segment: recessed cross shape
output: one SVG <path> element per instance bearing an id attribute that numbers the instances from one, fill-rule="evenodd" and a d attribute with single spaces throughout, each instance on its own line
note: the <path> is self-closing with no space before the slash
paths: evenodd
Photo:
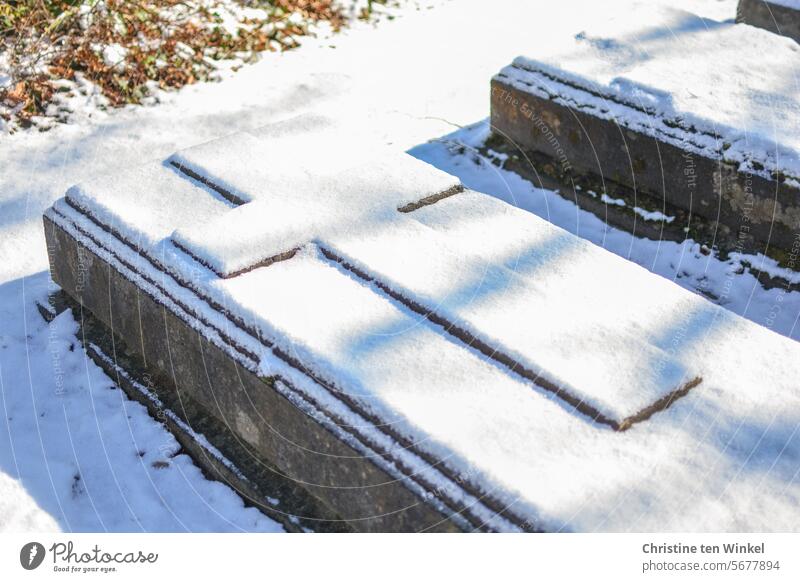
<path id="1" fill-rule="evenodd" d="M 259 344 L 281 352 L 302 354 L 301 371 L 339 391 L 380 392 L 380 399 L 395 403 L 375 416 L 386 419 L 400 403 L 420 405 L 420 396 L 407 396 L 423 386 L 441 402 L 459 386 L 497 391 L 497 397 L 529 384 L 555 395 L 558 404 L 621 431 L 667 406 L 700 382 L 699 375 L 684 364 L 678 338 L 695 305 L 687 292 L 530 214 L 487 195 L 464 189 L 457 179 L 405 154 L 369 146 L 345 150 L 338 147 L 340 127 L 302 118 L 250 134 L 239 134 L 180 152 L 165 163 L 152 164 L 73 187 L 53 208 L 88 236 L 98 228 L 121 259 L 133 250 L 139 256 L 124 263 L 171 298 L 177 309 L 198 314 L 204 321 L 231 320 L 247 337 L 247 358 L 259 363 Z M 161 275 L 144 275 L 154 266 Z"/>
<path id="2" fill-rule="evenodd" d="M 670 404 L 701 381 L 667 351 L 668 346 L 642 321 L 673 309 L 668 298 L 653 296 L 651 290 L 622 290 L 597 269 L 605 265 L 585 264 L 586 245 L 574 237 L 488 196 L 464 190 L 456 179 L 403 153 L 346 152 L 336 148 L 336 140 L 297 138 L 281 126 L 258 137 L 245 133 L 181 152 L 169 159 L 171 164 L 240 206 L 213 217 L 209 222 L 175 230 L 171 238 L 174 244 L 226 280 L 292 257 L 302 247 L 313 242 L 327 259 L 335 261 L 415 312 L 423 315 L 467 348 L 476 350 L 521 376 L 550 391 L 581 412 L 616 429 L 624 429 Z M 649 285 L 650 277 L 644 272 L 633 274 L 631 285 Z"/>

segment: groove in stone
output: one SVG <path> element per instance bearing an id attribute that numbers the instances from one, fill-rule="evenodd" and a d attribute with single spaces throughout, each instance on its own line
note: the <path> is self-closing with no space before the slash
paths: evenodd
<path id="1" fill-rule="evenodd" d="M 226 189 L 214 183 L 214 182 L 181 164 L 174 161 L 168 162 L 180 172 L 202 184 L 215 191 L 228 201 L 237 206 L 241 206 L 247 202 Z"/>

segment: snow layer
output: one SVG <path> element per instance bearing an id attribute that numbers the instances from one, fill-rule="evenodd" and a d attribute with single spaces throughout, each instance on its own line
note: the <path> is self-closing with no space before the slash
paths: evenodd
<path id="1" fill-rule="evenodd" d="M 591 271 L 566 277 L 558 265 L 548 264 L 551 256 L 565 259 L 573 254 L 579 266 L 593 265 L 601 272 L 609 265 L 603 250 L 578 244 L 577 239 L 527 215 L 521 216 L 524 227 L 497 216 L 502 214 L 485 195 L 465 193 L 425 209 L 439 220 L 439 204 L 450 201 L 456 208 L 454 223 L 474 221 L 475 231 L 457 227 L 442 236 L 409 220 L 382 224 L 367 237 L 354 234 L 321 241 L 338 255 L 390 287 L 520 363 L 524 367 L 619 423 L 692 380 L 692 371 L 685 369 L 627 325 L 630 319 L 649 321 L 659 312 L 640 309 L 635 297 L 643 288 L 630 273 L 638 268 L 629 264 L 613 269 L 614 279 L 594 280 L 590 288 L 586 284 Z M 623 318 L 590 296 L 620 296 L 633 317 Z M 528 254 L 530 271 L 508 269 L 502 262 L 521 254 Z M 664 311 L 673 313 L 679 301 L 645 285 L 643 290 L 664 300 Z M 494 237 L 494 227 L 508 236 L 497 236 L 503 243 L 481 248 L 481 242 Z M 488 218 L 483 224 L 474 217 Z M 491 225 L 491 217 L 500 218 Z"/>
<path id="2" fill-rule="evenodd" d="M 214 220 L 177 229 L 173 239 L 220 274 L 227 275 L 247 268 L 322 236 L 358 227 L 364 228 L 405 206 L 458 186 L 459 180 L 409 156 L 389 149 L 371 141 L 363 141 L 349 152 L 338 146 L 339 138 L 345 129 L 330 119 L 301 116 L 296 120 L 283 123 L 273 130 L 261 129 L 261 139 L 246 134 L 230 136 L 219 142 L 185 150 L 171 157 L 171 161 L 214 183 L 246 204 L 231 212 L 219 214 Z M 103 198 L 102 188 L 98 188 L 96 197 Z"/>
<path id="3" fill-rule="evenodd" d="M 177 226 L 208 221 L 214 216 L 229 210 L 230 206 L 216 193 L 206 188 L 202 188 L 179 175 L 177 171 L 159 162 L 153 162 L 137 168 L 118 170 L 106 176 L 97 177 L 70 188 L 65 196 L 70 202 L 83 209 L 91 209 L 92 215 L 112 230 L 117 232 L 138 247 L 153 247 L 170 235 Z"/>
<path id="4" fill-rule="evenodd" d="M 748 25 L 714 22 L 684 11 L 642 3 L 625 12 L 597 21 L 574 35 L 566 35 L 554 43 L 537 43 L 498 75 L 517 87 L 583 110 L 712 158 L 720 158 L 742 165 L 743 169 L 768 177 L 774 171 L 800 177 L 800 99 L 792 87 L 800 77 L 800 47 L 794 41 Z"/>

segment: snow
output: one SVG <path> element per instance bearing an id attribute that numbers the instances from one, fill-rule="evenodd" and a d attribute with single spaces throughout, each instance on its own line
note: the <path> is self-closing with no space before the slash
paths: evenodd
<path id="1" fill-rule="evenodd" d="M 601 196 L 601 201 L 607 204 L 619 206 L 623 207 L 627 205 L 623 199 L 616 199 L 609 196 L 604 192 Z"/>
<path id="2" fill-rule="evenodd" d="M 92 47 L 97 53 L 101 55 L 106 66 L 113 68 L 114 70 L 121 71 L 125 69 L 125 60 L 127 56 L 127 49 L 117 43 L 113 43 L 108 45 L 93 45 Z"/>
<path id="3" fill-rule="evenodd" d="M 637 206 L 633 206 L 632 210 L 646 221 L 671 223 L 676 218 L 673 216 L 669 216 L 659 211 L 653 211 Z M 613 205 L 626 208 L 627 204 L 624 199 L 618 198 L 613 198 L 604 193 L 600 197 L 601 201 L 608 205 Z M 588 190 L 588 194 L 597 199 L 597 195 L 593 190 Z M 576 190 L 580 191 L 580 187 L 576 185 Z"/>
<path id="4" fill-rule="evenodd" d="M 800 140 L 797 121 L 800 117 L 800 98 L 793 88 L 800 79 L 800 48 L 794 41 L 747 25 L 714 22 L 681 10 L 642 3 L 623 13 L 596 22 L 573 35 L 564 35 L 557 43 L 536 43 L 529 49 L 496 77 L 526 91 L 567 104 L 578 105 L 585 111 L 714 159 L 722 158 L 769 179 L 770 171 L 800 176 Z"/>
<path id="5" fill-rule="evenodd" d="M 12 77 L 8 73 L 9 69 L 7 57 L 5 54 L 0 54 L 0 89 L 6 87 L 12 83 Z M 1 125 L 0 129 L 2 129 Z"/>
<path id="6" fill-rule="evenodd" d="M 216 194 L 191 183 L 160 163 L 154 162 L 131 170 L 117 171 L 106 177 L 97 177 L 72 187 L 66 192 L 66 198 L 79 208 L 92 210 L 93 215 L 110 228 L 119 232 L 137 247 L 154 247 L 179 225 L 206 220 L 229 209 L 229 205 Z M 131 230 L 129 224 L 137 224 L 137 229 Z M 96 192 L 103 192 L 102 197 L 96 197 Z"/>
<path id="7" fill-rule="evenodd" d="M 542 20 L 542 7 L 501 0 L 489 11 L 478 0 L 447 4 L 418 14 L 411 12 L 374 30 L 370 25 L 284 55 L 272 55 L 218 84 L 194 86 L 162 97 L 159 106 L 100 112 L 88 98 L 75 104 L 75 123 L 45 133 L 23 132 L 0 139 L 0 166 L 16 170 L 0 174 L 0 295 L 1 322 L 0 377 L 7 416 L 28 419 L 0 431 L 0 523 L 5 529 L 99 529 L 99 518 L 110 530 L 139 530 L 131 512 L 149 529 L 179 529 L 154 498 L 156 490 L 169 507 L 187 508 L 180 516 L 189 529 L 236 529 L 210 516 L 210 506 L 241 529 L 257 529 L 252 512 L 235 503 L 220 504 L 196 468 L 179 473 L 175 463 L 157 471 L 131 464 L 127 454 L 104 456 L 101 447 L 108 425 L 108 451 L 134 451 L 133 439 L 154 451 L 170 437 L 142 412 L 128 429 L 91 410 L 77 385 L 108 380 L 78 349 L 70 352 L 65 339 L 54 352 L 78 365 L 61 377 L 68 390 L 59 400 L 81 411 L 68 420 L 82 467 L 93 467 L 93 492 L 108 492 L 93 512 L 83 494 L 72 498 L 73 465 L 48 477 L 47 465 L 60 467 L 72 455 L 60 407 L 36 420 L 34 410 L 57 406 L 53 369 L 34 348 L 44 344 L 48 332 L 32 303 L 45 294 L 47 260 L 39 214 L 71 186 L 107 172 L 136 166 L 211 139 L 257 128 L 311 110 L 361 121 L 341 136 L 341 151 L 360 130 L 460 178 L 467 187 L 491 193 L 619 255 L 687 289 L 701 291 L 725 308 L 691 300 L 695 310 L 673 328 L 663 321 L 666 350 L 686 368 L 702 372 L 703 383 L 675 405 L 623 434 L 596 427 L 528 387 L 518 415 L 504 408 L 518 401 L 477 395 L 488 416 L 505 418 L 505 424 L 483 423 L 467 399 L 454 401 L 454 413 L 463 425 L 393 395 L 392 406 L 413 415 L 437 440 L 427 444 L 456 451 L 469 443 L 470 453 L 497 472 L 491 478 L 528 513 L 555 530 L 796 530 L 798 502 L 797 389 L 785 380 L 796 376 L 794 344 L 768 330 L 799 339 L 800 294 L 782 288 L 762 289 L 745 263 L 790 279 L 796 277 L 762 256 L 735 255 L 725 259 L 700 253 L 699 244 L 634 239 L 554 193 L 536 188 L 474 152 L 487 136 L 487 80 L 517 54 L 530 54 L 531 23 Z M 618 5 L 570 2 L 549 5 L 548 26 L 536 28 L 542 46 L 566 33 L 572 37 Z M 717 19 L 734 18 L 735 2 L 686 2 L 670 2 Z M 527 452 L 497 436 L 507 430 L 526 433 Z M 492 43 L 461 42 L 455 59 L 450 31 L 456 21 L 460 39 L 492 38 Z M 292 385 L 308 395 L 319 388 L 292 377 Z M 266 369 L 290 374 L 277 360 L 264 358 Z M 173 482 L 174 487 L 150 483 L 150 473 Z M 546 411 L 539 424 L 529 425 L 535 411 Z M 113 475 L 124 476 L 124 488 L 118 493 Z M 730 314 L 745 316 L 759 325 L 747 325 Z M 169 233 L 153 230 L 152 242 Z M 414 398 L 434 398 L 416 389 Z M 337 402 L 331 397 L 324 405 L 331 410 Z M 121 403 L 120 391 L 107 390 Z M 41 446 L 36 427 L 46 436 Z M 436 486 L 449 487 L 439 476 Z"/>
<path id="8" fill-rule="evenodd" d="M 249 203 L 229 213 L 222 213 L 211 221 L 177 229 L 174 240 L 221 275 L 226 276 L 252 266 L 264 260 L 292 250 L 318 236 L 325 236 L 342 229 L 352 229 L 358 225 L 457 186 L 458 180 L 405 154 L 393 152 L 381 144 L 365 141 L 355 152 L 336 147 L 346 124 L 314 116 L 301 116 L 271 129 L 261 129 L 259 138 L 247 134 L 235 135 L 178 153 L 170 157 L 171 163 L 189 170 L 216 185 L 238 200 Z M 102 201 L 103 191 L 101 187 L 97 192 L 98 199 Z"/>
<path id="9" fill-rule="evenodd" d="M 732 252 L 727 260 L 721 260 L 712 253 L 702 253 L 701 245 L 689 239 L 681 243 L 664 240 L 637 239 L 608 225 L 601 219 L 587 212 L 579 211 L 573 202 L 552 191 L 537 188 L 514 173 L 499 169 L 477 153 L 489 136 L 488 122 L 479 122 L 432 142 L 412 149 L 411 153 L 461 178 L 466 187 L 494 194 L 507 202 L 543 217 L 555 224 L 650 270 L 686 288 L 700 293 L 726 308 L 774 331 L 800 340 L 800 294 L 791 291 L 789 285 L 800 281 L 797 272 L 778 267 L 774 260 L 764 256 Z M 753 275 L 762 271 L 778 278 L 778 286 L 765 290 Z M 793 252 L 793 263 L 797 266 L 800 249 L 800 238 Z"/>
<path id="10" fill-rule="evenodd" d="M 659 312 L 641 309 L 630 296 L 639 291 L 634 265 L 626 264 L 614 270 L 616 280 L 605 283 L 596 279 L 591 290 L 579 282 L 590 275 L 585 266 L 594 264 L 601 272 L 609 254 L 581 244 L 569 234 L 562 233 L 529 215 L 510 217 L 487 197 L 465 194 L 438 203 L 417 212 L 432 216 L 443 236 L 407 221 L 384 224 L 371 236 L 349 236 L 321 242 L 339 256 L 411 299 L 520 363 L 525 368 L 620 423 L 694 377 L 655 346 L 649 345 L 628 328 L 629 318 L 619 318 L 617 313 L 593 301 L 593 297 L 624 296 L 634 319 L 649 319 Z M 673 297 L 648 289 L 669 311 Z M 576 264 L 583 268 L 578 277 L 563 264 Z M 576 366 L 576 354 L 580 354 L 581 366 Z M 513 264 L 521 257 L 527 265 Z M 454 206 L 449 216 L 441 216 Z M 517 268 L 504 267 L 506 261 Z M 456 224 L 451 231 L 445 224 Z"/>
<path id="11" fill-rule="evenodd" d="M 640 207 L 636 206 L 633 209 L 635 213 L 642 217 L 645 221 L 663 222 L 670 223 L 674 221 L 675 217 L 673 216 L 669 216 L 659 211 L 649 211 Z"/>

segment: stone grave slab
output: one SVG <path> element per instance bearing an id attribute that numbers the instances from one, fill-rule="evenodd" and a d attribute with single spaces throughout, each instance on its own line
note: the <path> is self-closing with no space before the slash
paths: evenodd
<path id="1" fill-rule="evenodd" d="M 669 329 L 690 328 L 699 311 L 727 321 L 729 316 L 691 293 L 536 217 L 489 196 L 466 189 L 454 178 L 410 156 L 371 143 L 345 150 L 338 146 L 343 128 L 322 118 L 303 117 L 183 150 L 168 158 L 75 185 L 44 216 L 53 280 L 130 346 L 158 380 L 189 396 L 252 450 L 301 486 L 353 528 L 366 531 L 473 530 L 502 531 L 556 529 L 569 505 L 553 506 L 550 484 L 608 447 L 600 456 L 635 473 L 637 458 L 647 458 L 653 442 L 636 434 L 705 388 L 706 359 L 700 346 L 687 358 Z M 787 340 L 772 351 L 793 353 L 795 344 Z"/>
<path id="2" fill-rule="evenodd" d="M 491 121 L 494 132 L 523 152 L 544 155 L 549 161 L 541 167 L 565 184 L 582 175 L 598 176 L 599 192 L 615 198 L 612 183 L 667 205 L 688 211 L 687 227 L 694 215 L 712 223 L 709 239 L 701 242 L 724 246 L 728 250 L 764 250 L 779 259 L 793 248 L 800 229 L 800 99 L 794 85 L 800 74 L 800 47 L 795 42 L 750 26 L 710 21 L 679 10 L 642 5 L 559 42 L 537 46 L 505 67 L 492 80 Z M 646 21 L 667 22 L 649 30 Z M 652 10 L 664 12 L 652 20 Z"/>

